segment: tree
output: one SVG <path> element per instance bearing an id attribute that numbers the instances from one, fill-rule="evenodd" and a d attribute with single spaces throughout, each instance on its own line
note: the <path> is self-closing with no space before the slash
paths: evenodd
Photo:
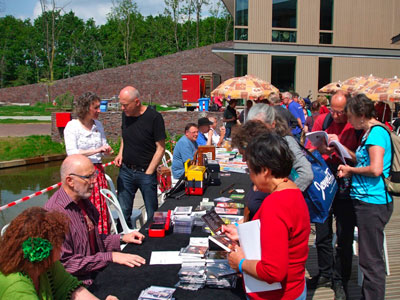
<path id="1" fill-rule="evenodd" d="M 209 4 L 209 0 L 194 0 L 194 6 L 196 14 L 196 48 L 199 47 L 199 30 L 201 15 L 201 11 L 203 6 Z"/>
<path id="2" fill-rule="evenodd" d="M 219 1 L 215 3 L 210 7 L 210 15 L 212 16 L 213 20 L 213 27 L 212 42 L 215 43 L 216 39 L 217 23 L 219 16 L 221 4 L 221 2 Z"/>
<path id="3" fill-rule="evenodd" d="M 192 21 L 191 20 L 192 14 L 194 10 L 194 1 L 196 0 L 186 0 L 185 3 L 186 4 L 183 8 L 182 11 L 185 15 L 186 23 L 185 21 L 186 33 L 186 49 L 190 49 L 190 37 Z"/>
<path id="4" fill-rule="evenodd" d="M 138 9 L 137 5 L 134 1 L 130 0 L 113 0 L 113 7 L 109 17 L 116 19 L 118 22 L 118 26 L 119 30 L 123 37 L 123 51 L 126 65 L 130 64 L 130 55 L 131 47 L 133 36 L 135 29 L 135 25 L 134 21 L 135 17 L 138 13 Z"/>
<path id="5" fill-rule="evenodd" d="M 180 20 L 180 15 L 181 11 L 180 8 L 180 4 L 181 0 L 164 0 L 165 6 L 166 4 L 165 14 L 168 16 L 172 17 L 172 19 L 174 23 L 174 35 L 176 47 L 176 50 L 179 51 L 178 31 L 178 24 Z"/>

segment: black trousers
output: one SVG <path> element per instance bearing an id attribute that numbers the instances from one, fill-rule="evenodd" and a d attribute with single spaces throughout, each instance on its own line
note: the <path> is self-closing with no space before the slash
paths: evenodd
<path id="1" fill-rule="evenodd" d="M 362 288 L 362 299 L 369 300 L 380 300 L 385 298 L 385 282 L 386 278 L 385 269 L 385 265 L 383 257 L 383 246 L 384 230 L 385 226 L 389 220 L 393 211 L 393 203 L 379 205 L 377 204 L 372 204 L 357 200 L 354 200 L 355 213 L 357 218 L 359 249 L 359 260 L 360 268 L 364 276 Z"/>
<path id="2" fill-rule="evenodd" d="M 319 274 L 324 277 L 331 278 L 335 281 L 345 283 L 350 279 L 352 264 L 352 247 L 354 234 L 355 218 L 353 204 L 351 199 L 347 199 L 335 198 L 332 206 L 332 210 L 326 221 L 321 224 L 316 222 L 316 243 L 318 259 Z M 332 213 L 336 219 L 336 234 L 337 238 L 336 243 L 336 253 L 335 258 L 333 254 L 332 237 L 333 233 L 332 226 Z"/>

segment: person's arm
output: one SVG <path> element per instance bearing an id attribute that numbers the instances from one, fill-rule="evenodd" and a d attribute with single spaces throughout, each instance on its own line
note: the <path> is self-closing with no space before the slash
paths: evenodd
<path id="1" fill-rule="evenodd" d="M 368 153 L 370 158 L 370 165 L 365 167 L 352 167 L 348 165 L 339 165 L 338 170 L 338 177 L 349 177 L 353 174 L 356 174 L 371 177 L 377 177 L 382 175 L 383 169 L 383 159 L 385 151 L 383 147 L 375 145 L 371 145 L 368 149 Z"/>
<path id="2" fill-rule="evenodd" d="M 165 139 L 164 139 L 156 142 L 156 150 L 150 163 L 145 173 L 146 174 L 150 175 L 154 173 L 161 160 L 165 153 Z"/>
<path id="3" fill-rule="evenodd" d="M 113 154 L 113 150 L 109 145 L 107 142 L 107 140 L 105 134 L 104 129 L 100 121 L 95 120 L 95 122 L 97 126 L 100 133 L 101 142 L 102 146 L 104 146 L 106 147 L 104 153 L 106 155 L 108 155 Z"/>
<path id="4" fill-rule="evenodd" d="M 107 145 L 103 145 L 97 148 L 93 149 L 86 149 L 88 150 L 79 149 L 77 141 L 77 135 L 80 135 L 79 131 L 74 124 L 74 123 L 69 122 L 71 123 L 68 123 L 64 131 L 64 139 L 67 155 L 80 154 L 87 156 L 90 156 L 98 153 L 105 152 L 109 151 L 110 147 Z"/>
<path id="5" fill-rule="evenodd" d="M 123 142 L 123 138 L 121 137 L 120 149 L 118 155 L 115 157 L 114 162 L 117 167 L 120 167 L 122 165 L 123 157 L 122 158 L 124 144 Z"/>
<path id="6" fill-rule="evenodd" d="M 206 145 L 210 146 L 211 144 L 212 146 L 212 141 L 213 131 L 214 130 L 210 129 L 207 134 L 207 141 Z"/>
<path id="7" fill-rule="evenodd" d="M 217 143 L 217 147 L 221 147 L 222 145 L 223 140 L 224 142 L 225 133 L 226 135 L 226 130 L 224 126 L 221 126 L 220 131 L 220 135 L 219 139 Z"/>
<path id="8" fill-rule="evenodd" d="M 299 176 L 293 181 L 301 191 L 305 191 L 310 184 L 312 183 L 313 179 L 313 173 L 312 169 L 311 164 L 304 155 L 303 151 L 293 137 L 289 136 L 286 136 L 285 139 L 288 143 L 289 147 L 290 148 L 294 156 L 293 168 Z"/>

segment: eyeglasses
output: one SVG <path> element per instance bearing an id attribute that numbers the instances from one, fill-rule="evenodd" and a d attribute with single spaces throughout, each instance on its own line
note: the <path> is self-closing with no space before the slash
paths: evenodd
<path id="1" fill-rule="evenodd" d="M 98 175 L 98 170 L 95 170 L 92 174 L 88 175 L 80 175 L 72 173 L 69 174 L 69 176 L 74 175 L 72 176 L 76 176 L 84 180 L 87 180 L 92 181 L 96 179 Z"/>
<path id="2" fill-rule="evenodd" d="M 333 114 L 338 114 L 336 115 L 340 116 L 346 113 L 344 112 L 346 111 L 339 111 L 331 109 L 329 109 L 332 115 Z"/>

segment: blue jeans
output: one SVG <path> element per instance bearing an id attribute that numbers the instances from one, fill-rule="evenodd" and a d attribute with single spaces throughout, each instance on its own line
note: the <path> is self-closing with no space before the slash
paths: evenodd
<path id="1" fill-rule="evenodd" d="M 138 189 L 142 192 L 148 219 L 152 220 L 154 212 L 158 209 L 157 188 L 157 184 L 156 173 L 148 175 L 141 171 L 131 169 L 122 163 L 117 181 L 118 197 L 125 219 L 129 227 L 132 228 L 130 219 L 132 211 L 135 195 Z"/>
<path id="2" fill-rule="evenodd" d="M 304 289 L 301 295 L 297 298 L 295 299 L 298 300 L 306 300 L 307 296 L 307 288 L 305 283 L 304 288 Z"/>

